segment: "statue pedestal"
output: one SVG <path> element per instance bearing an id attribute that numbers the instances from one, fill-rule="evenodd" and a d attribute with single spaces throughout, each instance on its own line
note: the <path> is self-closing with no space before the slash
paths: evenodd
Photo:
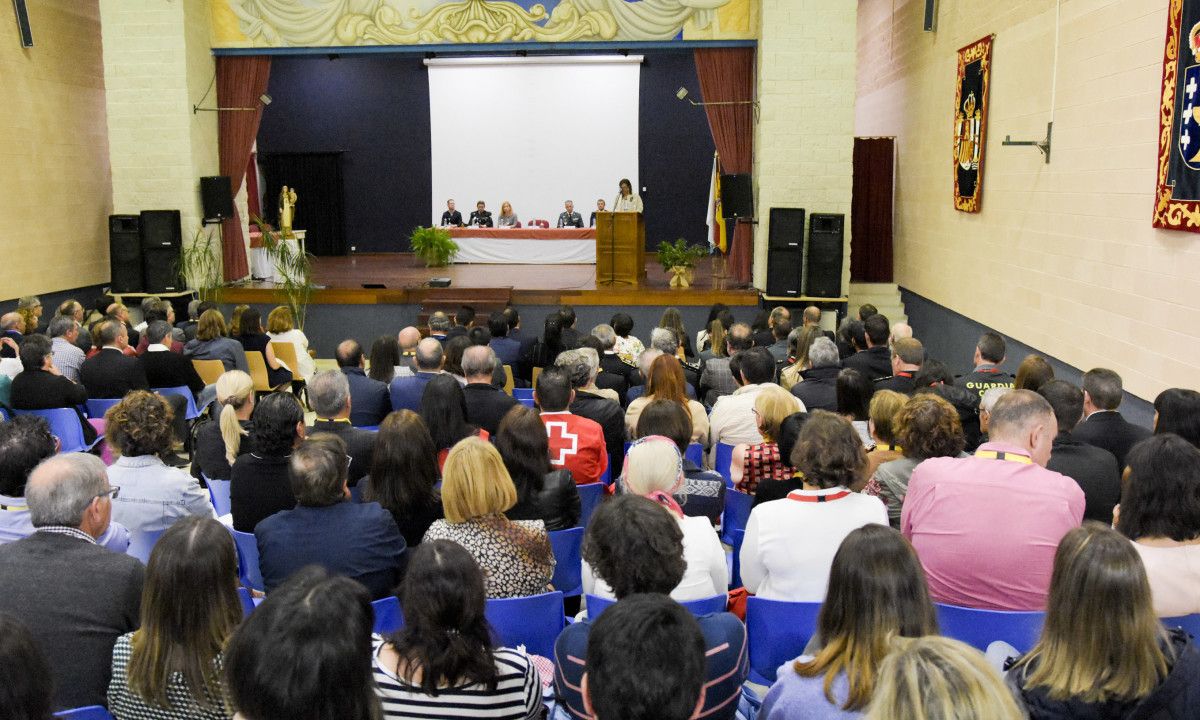
<path id="1" fill-rule="evenodd" d="M 275 264 L 271 255 L 262 244 L 260 234 L 251 232 L 250 262 L 252 278 L 257 281 L 264 281 L 282 285 L 284 279 L 284 273 Z M 292 246 L 293 251 L 306 252 L 305 246 L 306 230 L 292 230 L 295 237 L 282 240 Z"/>

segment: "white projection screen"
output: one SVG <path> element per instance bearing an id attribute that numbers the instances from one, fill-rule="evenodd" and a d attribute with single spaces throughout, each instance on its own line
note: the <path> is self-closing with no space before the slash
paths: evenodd
<path id="1" fill-rule="evenodd" d="M 496 218 L 502 202 L 508 200 L 523 224 L 534 218 L 548 220 L 553 228 L 565 200 L 572 199 L 586 226 L 599 197 L 611 204 L 621 178 L 628 178 L 637 189 L 640 67 L 642 56 L 491 57 L 426 59 L 429 80 L 432 176 L 432 223 L 439 223 L 447 199 L 453 199 L 465 222 L 480 199 Z"/>

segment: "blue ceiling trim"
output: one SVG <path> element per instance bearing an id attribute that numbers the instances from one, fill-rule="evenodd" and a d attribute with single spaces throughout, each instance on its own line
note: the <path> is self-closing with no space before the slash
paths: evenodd
<path id="1" fill-rule="evenodd" d="M 355 46 L 213 48 L 212 53 L 216 56 L 243 56 L 260 55 L 283 56 L 374 54 L 488 54 L 526 52 L 537 54 L 559 52 L 605 52 L 622 51 L 637 52 L 647 50 L 682 50 L 700 48 L 754 47 L 758 44 L 756 40 L 715 40 L 699 41 L 672 40 L 645 42 L 619 42 L 615 41 L 547 43 L 525 42 L 466 44 L 385 45 Z"/>

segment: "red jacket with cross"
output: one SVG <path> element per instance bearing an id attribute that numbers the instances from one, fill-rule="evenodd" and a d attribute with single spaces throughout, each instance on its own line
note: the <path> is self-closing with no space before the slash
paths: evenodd
<path id="1" fill-rule="evenodd" d="M 602 427 L 595 421 L 565 411 L 555 412 L 541 412 L 541 418 L 546 427 L 548 436 L 550 463 L 556 469 L 565 467 L 570 470 L 577 485 L 598 482 L 608 465 L 608 456 Z"/>

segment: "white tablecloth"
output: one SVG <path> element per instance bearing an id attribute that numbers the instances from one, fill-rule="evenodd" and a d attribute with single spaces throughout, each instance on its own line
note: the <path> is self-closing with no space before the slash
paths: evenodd
<path id="1" fill-rule="evenodd" d="M 257 279 L 263 279 L 278 284 L 282 284 L 284 278 L 278 267 L 274 264 L 268 251 L 263 246 L 255 247 L 251 245 L 250 254 L 251 276 Z M 294 233 L 297 237 L 282 240 L 290 246 L 293 252 L 300 252 L 303 247 L 304 236 L 306 231 L 300 229 Z"/>
<path id="2" fill-rule="evenodd" d="M 525 264 L 596 264 L 595 239 L 580 240 L 576 239 L 548 240 L 481 238 L 455 238 L 460 250 L 454 262 L 463 263 Z"/>

